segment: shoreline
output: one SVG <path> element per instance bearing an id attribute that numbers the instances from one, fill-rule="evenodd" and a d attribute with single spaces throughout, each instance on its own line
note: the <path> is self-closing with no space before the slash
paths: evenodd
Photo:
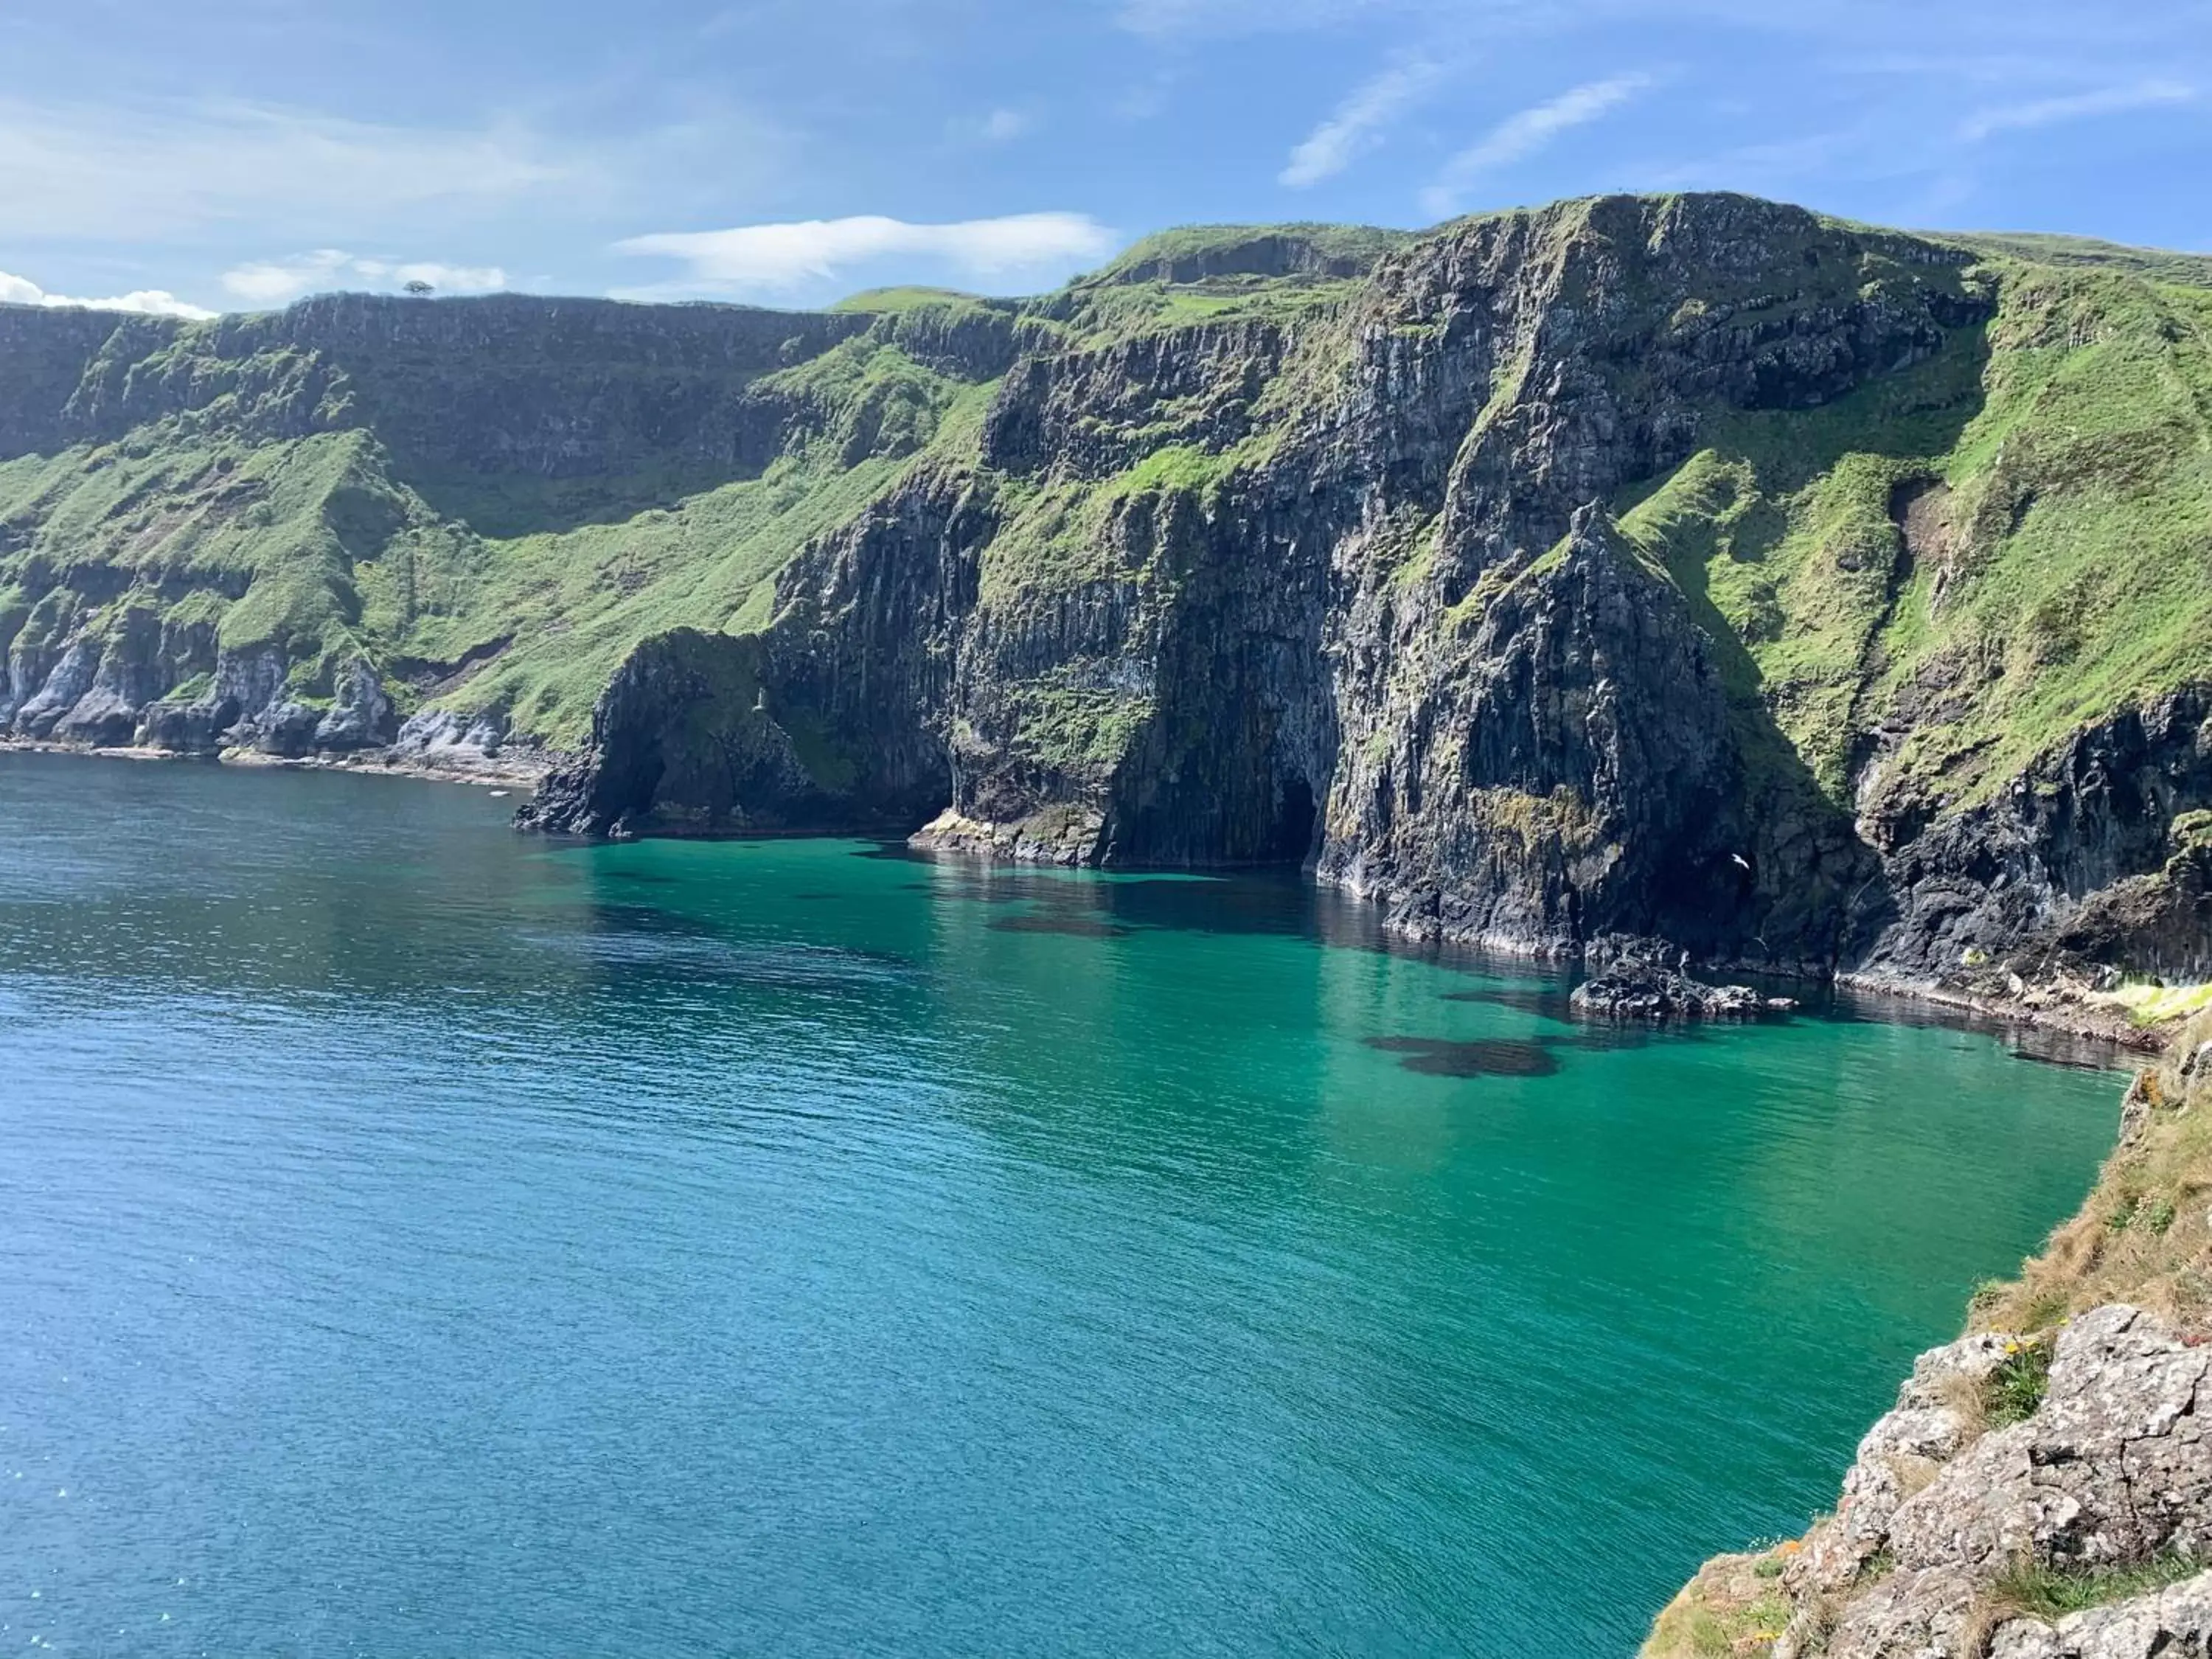
<path id="1" fill-rule="evenodd" d="M 155 763 L 210 764 L 246 769 L 348 772 L 363 775 L 400 777 L 495 788 L 533 790 L 558 760 L 545 751 L 529 750 L 512 758 L 465 750 L 448 760 L 403 752 L 388 746 L 349 752 L 289 757 L 236 748 L 214 752 L 195 752 L 129 745 L 99 747 L 0 736 L 0 753 L 33 753 Z"/>
<path id="2" fill-rule="evenodd" d="M 1893 980 L 1880 975 L 1844 972 L 1833 976 L 1837 989 L 1862 996 L 1900 1000 L 2012 1026 L 2027 1028 L 2078 1041 L 2110 1044 L 2135 1054 L 2152 1055 L 2161 1054 L 2186 1017 L 2148 1024 L 2137 1024 L 2122 1005 L 2080 1000 L 2080 994 L 2063 983 L 2027 987 L 2021 996 L 1994 996 L 1933 982 Z"/>
<path id="3" fill-rule="evenodd" d="M 2023 987 L 2020 994 L 1993 994 L 1966 988 L 1853 970 L 1821 974 L 1802 968 L 1719 962 L 1698 965 L 1705 971 L 1821 987 L 1863 1002 L 1894 1005 L 1896 1012 L 1884 1018 L 1910 1018 L 1915 1011 L 1961 1017 L 1970 1022 L 2148 1055 L 2161 1051 L 2179 1021 L 2140 1025 L 2118 1004 L 2084 1000 L 2091 994 L 2063 982 Z M 564 757 L 551 751 L 527 748 L 495 757 L 463 749 L 445 758 L 380 747 L 346 753 L 285 757 L 240 748 L 204 754 L 136 746 L 97 747 L 0 735 L 0 753 L 21 752 L 156 763 L 213 764 L 246 769 L 342 772 L 499 789 L 534 791 Z M 1299 872 L 1305 882 L 1383 911 L 1382 927 L 1413 944 L 1449 945 L 1557 967 L 1580 963 L 1583 955 L 1511 938 L 1447 939 L 1426 930 L 1393 927 L 1384 900 L 1352 886 L 1326 880 L 1309 867 Z M 901 840 L 918 854 L 986 865 L 1032 865 L 1043 860 L 1006 856 L 994 847 L 931 836 L 928 827 Z M 686 836 L 678 833 L 668 839 L 760 839 L 750 835 Z"/>
<path id="4" fill-rule="evenodd" d="M 1862 1437 L 1832 1510 L 1812 1517 L 1803 1535 L 1710 1557 L 1656 1618 L 1638 1659 L 1694 1659 L 1719 1651 L 1755 1659 L 1911 1652 L 1939 1659 L 2114 1659 L 2156 1652 L 2198 1652 L 2212 1623 L 2212 1570 L 2189 1547 L 2194 1508 L 2209 1488 L 2206 1443 L 2191 1429 L 2194 1392 L 2208 1326 L 2206 1247 L 2181 1216 L 2206 1188 L 2205 1142 L 2191 1120 L 2212 1084 L 2212 1012 L 2200 1011 L 2156 1027 L 2161 1056 L 2133 1070 L 2114 1141 L 2081 1203 L 2007 1279 L 1986 1281 L 1969 1298 L 1962 1335 L 1918 1356 L 1893 1407 Z M 1954 994 L 1935 1006 L 1969 1011 L 1986 1000 Z"/>

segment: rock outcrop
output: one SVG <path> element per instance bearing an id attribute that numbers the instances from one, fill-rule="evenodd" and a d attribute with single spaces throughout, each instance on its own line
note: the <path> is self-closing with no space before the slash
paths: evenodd
<path id="1" fill-rule="evenodd" d="M 2078 1620 L 2064 1635 L 2015 1613 L 2020 1586 L 2042 1577 L 2086 1584 L 2167 1559 L 2212 1563 L 2212 1452 L 2196 1406 L 2212 1354 L 2142 1310 L 2112 1305 L 2084 1316 L 2059 1332 L 2049 1352 L 2015 1339 L 1979 1335 L 1922 1358 L 1893 1413 L 1870 1431 L 1846 1480 L 1837 1516 L 1814 1531 L 1781 1580 L 1800 1606 L 1774 1650 L 1775 1659 L 1822 1653 L 1834 1659 L 1880 1659 L 1903 1654 L 2058 1653 L 2085 1628 Z M 2107 1652 L 2131 1629 L 2208 1605 L 2202 1580 L 2184 1590 L 2123 1598 L 2089 1626 Z M 2033 1370 L 2048 1364 L 2042 1398 L 2021 1422 L 1981 1430 L 1990 1394 L 2004 1399 L 2035 1384 Z M 2182 1634 L 2202 1644 L 2212 1629 L 2201 1622 Z"/>
<path id="2" fill-rule="evenodd" d="M 1712 985 L 1693 979 L 1685 973 L 1647 963 L 1628 962 L 1608 966 L 1578 985 L 1569 997 L 1572 1011 L 1584 1018 L 1663 1024 L 1702 1020 L 1740 1021 L 1790 1012 L 1799 1006 L 1793 998 L 1765 994 L 1742 985 Z"/>
<path id="3" fill-rule="evenodd" d="M 1646 1659 L 1682 1659 L 1724 1648 L 1747 1659 L 2142 1659 L 2205 1652 L 2212 1639 L 2212 1442 L 2203 1410 L 2212 1355 L 2203 1336 L 2212 1309 L 2212 1228 L 2202 1206 L 2207 1169 L 2197 1115 L 2212 1099 L 2212 1014 L 2178 1033 L 2163 1065 L 2138 1073 L 2124 1102 L 2119 1143 L 2080 1215 L 2060 1228 L 2016 1282 L 1978 1294 L 1974 1318 L 2015 1328 L 1978 1330 L 1920 1357 L 1892 1409 L 1861 1441 L 1835 1510 L 1800 1540 L 1710 1564 L 1656 1622 Z"/>
<path id="4" fill-rule="evenodd" d="M 1662 1620 L 1650 1653 L 1687 1652 L 1692 1620 L 1737 1634 L 1738 1651 L 1779 1659 L 2138 1659 L 2204 1651 L 2211 1630 L 2212 1549 L 2212 1449 L 2196 1408 L 2212 1354 L 2148 1312 L 2113 1304 L 2078 1317 L 2051 1339 L 1978 1334 L 1921 1356 L 1897 1403 L 1862 1440 L 1836 1511 L 1806 1536 L 1764 1556 L 1716 1563 Z M 2037 1604 L 2085 1609 L 2039 1615 Z"/>

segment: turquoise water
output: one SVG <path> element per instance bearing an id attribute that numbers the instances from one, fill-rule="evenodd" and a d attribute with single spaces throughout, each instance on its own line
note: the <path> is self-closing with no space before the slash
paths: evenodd
<path id="1" fill-rule="evenodd" d="M 507 832 L 507 800 L 401 781 L 0 756 L 0 1647 L 83 1655 L 1627 1655 L 1674 1586 L 1710 1551 L 1802 1527 L 1915 1350 L 1953 1331 L 1970 1284 L 2010 1264 L 2081 1197 L 2116 1122 L 2113 1079 L 2020 1060 L 1984 1034 L 1838 1018 L 1640 1041 L 1591 1041 L 1559 1019 L 1558 986 L 1504 969 L 1382 951 L 1364 914 L 1278 880 L 1103 879 L 933 865 L 831 842 L 553 847 Z"/>

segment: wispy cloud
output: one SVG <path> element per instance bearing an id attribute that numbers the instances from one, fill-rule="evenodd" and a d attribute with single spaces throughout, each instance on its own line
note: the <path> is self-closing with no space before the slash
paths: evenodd
<path id="1" fill-rule="evenodd" d="M 78 308 L 204 319 L 214 317 L 217 313 L 184 301 L 166 290 L 141 290 L 105 298 L 78 298 L 50 293 L 27 279 L 0 270 L 0 303 L 61 308 Z"/>
<path id="2" fill-rule="evenodd" d="M 1407 0 L 1121 0 L 1115 16 L 1122 28 L 1146 36 L 1225 35 L 1286 31 L 1346 23 L 1406 8 Z"/>
<path id="3" fill-rule="evenodd" d="M 1052 211 L 934 225 L 873 216 L 749 226 L 711 232 L 657 234 L 630 238 L 615 244 L 617 253 L 675 258 L 688 266 L 688 282 L 629 292 L 659 295 L 685 289 L 737 293 L 785 293 L 818 282 L 837 281 L 854 267 L 895 257 L 920 260 L 966 279 L 988 283 L 1099 258 L 1116 246 L 1114 233 L 1085 215 Z"/>
<path id="4" fill-rule="evenodd" d="M 1654 84 L 1652 76 L 1633 73 L 1582 84 L 1547 101 L 1515 113 L 1497 125 L 1477 143 L 1452 157 L 1421 198 L 1425 210 L 1440 218 L 1458 211 L 1474 182 L 1484 173 L 1527 158 L 1547 147 L 1562 132 L 1594 122 Z"/>
<path id="5" fill-rule="evenodd" d="M 997 146 L 1009 143 L 1036 131 L 1039 123 L 1031 111 L 1011 106 L 997 106 L 982 113 L 961 115 L 947 120 L 944 128 L 948 141 L 960 146 Z"/>
<path id="6" fill-rule="evenodd" d="M 2002 131 L 2035 129 L 2061 123 L 2191 101 L 2197 94 L 2195 88 L 2172 80 L 2151 80 L 2135 83 L 1982 109 L 1969 116 L 1958 128 L 1959 137 L 1968 143 L 1978 143 Z"/>
<path id="7" fill-rule="evenodd" d="M 576 182 L 591 163 L 558 155 L 548 143 L 520 125 L 497 125 L 477 131 L 409 129 L 353 122 L 294 109 L 232 101 L 134 106 L 46 106 L 0 100 L 0 219 L 16 237 L 146 239 L 240 222 L 280 225 L 307 220 L 362 223 L 441 202 L 473 205 Z"/>
<path id="8" fill-rule="evenodd" d="M 221 280 L 226 291 L 250 306 L 277 307 L 308 293 L 352 285 L 394 289 L 418 281 L 449 294 L 490 293 L 507 287 L 507 273 L 499 267 L 459 266 L 434 261 L 413 261 L 360 257 L 338 250 L 323 249 L 277 260 L 245 264 L 226 271 Z"/>
<path id="9" fill-rule="evenodd" d="M 1433 58 L 1413 58 L 1395 64 L 1356 88 L 1334 112 L 1292 150 L 1278 181 L 1293 189 L 1309 186 L 1341 173 L 1360 155 L 1377 145 L 1389 125 L 1431 94 L 1443 78 L 1443 66 Z"/>

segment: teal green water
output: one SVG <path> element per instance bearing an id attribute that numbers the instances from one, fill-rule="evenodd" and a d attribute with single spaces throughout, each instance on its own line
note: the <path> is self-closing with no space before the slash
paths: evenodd
<path id="1" fill-rule="evenodd" d="M 1802 1526 L 1917 1349 L 1952 1332 L 1972 1282 L 2008 1267 L 2081 1197 L 2115 1126 L 2114 1079 L 2017 1059 L 1985 1034 L 1838 1018 L 1640 1041 L 1592 1041 L 1558 1018 L 1559 986 L 1506 969 L 1382 951 L 1365 914 L 1284 882 L 1027 875 L 881 856 L 845 842 L 552 847 L 506 830 L 507 800 L 403 781 L 0 756 L 0 1644 L 83 1655 L 1622 1655 L 1705 1553 Z"/>

